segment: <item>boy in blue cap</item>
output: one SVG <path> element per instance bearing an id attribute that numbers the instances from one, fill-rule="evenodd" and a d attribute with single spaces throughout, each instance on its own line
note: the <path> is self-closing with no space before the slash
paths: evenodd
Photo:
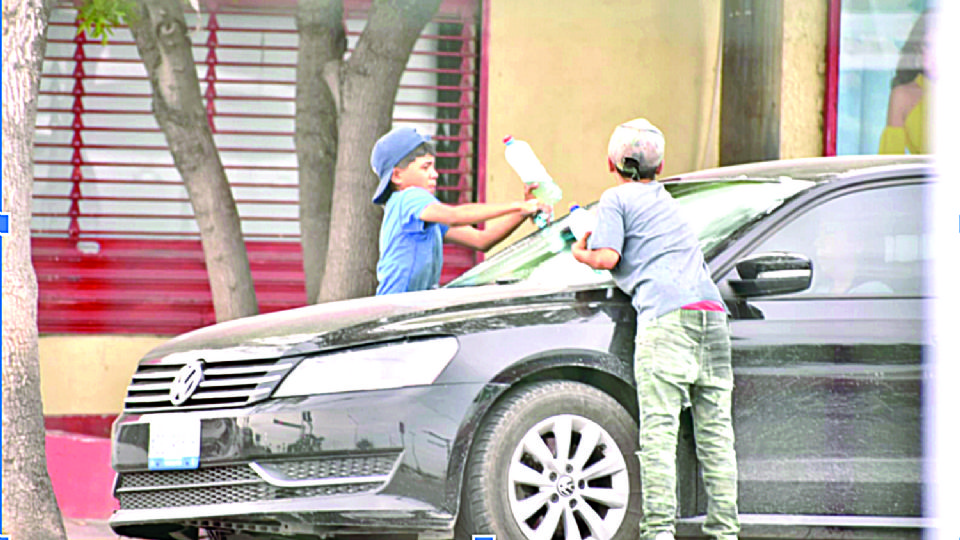
<path id="1" fill-rule="evenodd" d="M 525 200 L 508 203 L 474 203 L 451 205 L 440 202 L 435 195 L 438 174 L 435 168 L 435 153 L 428 137 L 407 126 L 390 131 L 377 141 L 371 155 L 371 168 L 381 178 L 372 202 L 386 206 L 379 239 L 380 255 L 377 267 L 378 286 L 377 295 L 432 289 L 438 286 L 443 262 L 442 243 L 446 241 L 482 251 L 488 250 L 513 232 L 526 218 L 540 211 L 551 212 L 551 207 L 537 202 L 531 192 L 537 185 L 527 186 Z M 491 220 L 482 231 L 472 225 Z"/>

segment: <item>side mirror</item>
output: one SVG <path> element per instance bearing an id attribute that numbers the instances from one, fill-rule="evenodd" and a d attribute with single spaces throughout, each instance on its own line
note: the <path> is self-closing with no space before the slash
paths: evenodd
<path id="1" fill-rule="evenodd" d="M 750 256 L 737 262 L 736 267 L 741 279 L 729 279 L 728 282 L 733 291 L 740 297 L 751 297 L 784 294 L 802 291 L 810 287 L 812 279 L 812 264 L 809 258 L 801 254 L 785 252 L 770 252 Z"/>

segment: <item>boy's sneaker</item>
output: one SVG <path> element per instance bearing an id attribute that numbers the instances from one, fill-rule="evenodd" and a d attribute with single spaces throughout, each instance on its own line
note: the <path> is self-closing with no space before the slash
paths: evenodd
<path id="1" fill-rule="evenodd" d="M 656 535 L 654 540 L 675 540 L 674 534 L 668 531 L 662 531 Z"/>

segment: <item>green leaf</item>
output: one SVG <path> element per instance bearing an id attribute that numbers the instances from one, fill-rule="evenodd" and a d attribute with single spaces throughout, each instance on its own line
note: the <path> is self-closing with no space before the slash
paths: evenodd
<path id="1" fill-rule="evenodd" d="M 84 0 L 79 9 L 78 16 L 80 22 L 78 33 L 85 32 L 92 37 L 100 37 L 105 45 L 114 29 L 135 20 L 137 16 L 136 4 L 134 0 Z"/>

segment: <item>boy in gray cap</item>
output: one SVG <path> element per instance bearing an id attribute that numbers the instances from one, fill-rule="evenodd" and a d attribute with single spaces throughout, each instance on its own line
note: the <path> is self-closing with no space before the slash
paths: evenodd
<path id="1" fill-rule="evenodd" d="M 571 251 L 577 260 L 596 269 L 609 269 L 619 288 L 630 295 L 638 316 L 634 370 L 638 395 L 642 504 L 641 539 L 673 540 L 675 531 L 676 497 L 676 448 L 681 408 L 692 407 L 696 445 L 708 498 L 706 519 L 702 530 L 710 539 L 736 539 L 740 529 L 737 513 L 737 471 L 731 415 L 732 372 L 729 329 L 722 299 L 708 272 L 696 234 L 678 212 L 677 203 L 655 178 L 663 168 L 664 138 L 660 130 L 644 119 L 636 119 L 616 127 L 608 144 L 608 164 L 619 185 L 604 192 L 597 206 L 595 231 L 575 243 Z"/>
<path id="2" fill-rule="evenodd" d="M 541 211 L 551 212 L 550 207 L 540 203 L 530 194 L 535 185 L 528 186 L 524 201 L 505 203 L 474 203 L 451 205 L 440 202 L 435 195 L 438 174 L 435 168 L 435 152 L 429 142 L 430 137 L 407 127 L 393 129 L 378 140 L 371 153 L 371 168 L 381 178 L 372 202 L 385 206 L 379 241 L 380 255 L 377 267 L 378 295 L 430 289 L 438 286 L 443 262 L 442 243 L 447 241 L 482 251 L 490 249 L 516 229 L 526 217 Z M 482 231 L 472 225 L 491 220 Z"/>

